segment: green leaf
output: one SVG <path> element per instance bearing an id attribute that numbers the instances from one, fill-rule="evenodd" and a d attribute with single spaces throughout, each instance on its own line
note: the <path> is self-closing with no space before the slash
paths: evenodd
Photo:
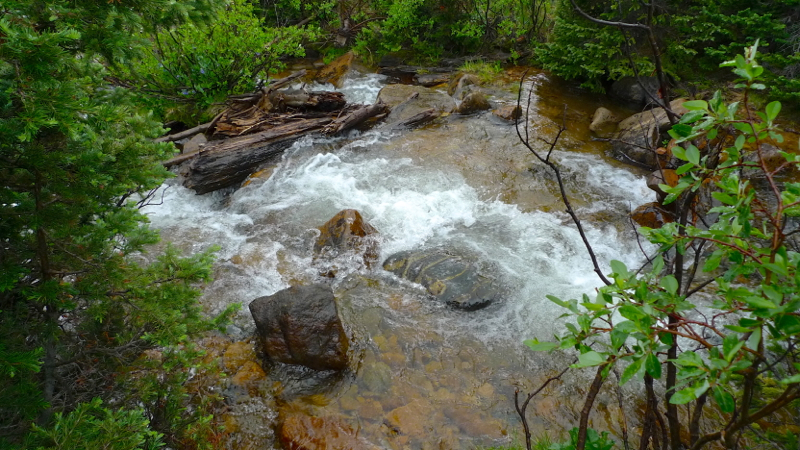
<path id="1" fill-rule="evenodd" d="M 646 365 L 645 363 L 647 373 L 655 379 L 660 379 L 662 372 L 661 367 L 661 363 L 658 357 L 655 354 L 651 353 L 646 356 Z"/>
<path id="2" fill-rule="evenodd" d="M 703 100 L 693 100 L 691 101 L 687 101 L 682 104 L 683 107 L 690 111 L 697 110 L 708 110 L 708 103 Z"/>
<path id="3" fill-rule="evenodd" d="M 729 334 L 724 338 L 723 343 L 723 353 L 725 358 L 727 362 L 731 362 L 735 356 L 745 343 L 745 342 L 740 340 L 736 334 Z"/>
<path id="4" fill-rule="evenodd" d="M 755 296 L 747 296 L 741 299 L 749 306 L 755 309 L 774 309 L 778 307 L 772 302 L 768 300 L 761 297 Z"/>
<path id="5" fill-rule="evenodd" d="M 688 403 L 696 398 L 695 395 L 695 391 L 692 387 L 687 387 L 677 392 L 672 395 L 669 402 L 672 404 L 677 404 L 679 405 Z"/>
<path id="6" fill-rule="evenodd" d="M 659 285 L 672 295 L 676 294 L 679 286 L 676 278 L 672 275 L 668 275 L 659 280 Z"/>
<path id="7" fill-rule="evenodd" d="M 749 337 L 746 342 L 747 348 L 754 350 L 758 350 L 762 335 L 762 328 L 758 328 L 753 331 Z"/>
<path id="8" fill-rule="evenodd" d="M 591 351 L 580 354 L 578 364 L 571 366 L 575 368 L 580 368 L 596 366 L 600 365 L 606 362 L 605 357 L 599 353 L 595 351 Z"/>
<path id="9" fill-rule="evenodd" d="M 712 395 L 717 404 L 724 413 L 732 413 L 735 408 L 735 402 L 733 396 L 725 390 L 719 386 L 716 386 L 712 391 Z"/>
<path id="10" fill-rule="evenodd" d="M 781 103 L 778 101 L 774 101 L 769 103 L 766 107 L 766 113 L 769 121 L 774 121 L 777 117 L 780 112 L 781 108 Z"/>
<path id="11" fill-rule="evenodd" d="M 685 138 L 691 136 L 693 131 L 693 127 L 686 124 L 679 123 L 672 126 L 672 130 L 669 130 L 669 134 L 674 138 L 678 139 Z"/>
<path id="12" fill-rule="evenodd" d="M 644 364 L 644 359 L 642 356 L 641 358 L 634 360 L 623 372 L 620 378 L 619 386 L 621 386 L 625 384 L 632 379 L 635 375 L 643 375 Z"/>
<path id="13" fill-rule="evenodd" d="M 553 342 L 539 342 L 538 339 L 534 339 L 528 340 L 523 341 L 524 345 L 525 345 L 534 351 L 549 351 L 557 348 L 560 344 Z"/>
<path id="14" fill-rule="evenodd" d="M 689 145 L 686 151 L 686 157 L 689 162 L 695 165 L 700 165 L 700 152 L 698 148 L 693 145 Z"/>
<path id="15" fill-rule="evenodd" d="M 784 314 L 779 314 L 776 319 L 775 324 L 776 328 L 781 332 L 787 335 L 791 335 L 800 333 L 800 318 L 794 315 Z"/>

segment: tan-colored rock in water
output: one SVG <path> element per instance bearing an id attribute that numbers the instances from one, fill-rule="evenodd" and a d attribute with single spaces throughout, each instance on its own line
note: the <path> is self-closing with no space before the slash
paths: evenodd
<path id="1" fill-rule="evenodd" d="M 456 109 L 455 113 L 464 115 L 487 110 L 491 108 L 491 107 L 485 94 L 478 90 L 474 90 L 465 95 L 463 99 Z"/>
<path id="2" fill-rule="evenodd" d="M 661 138 L 661 133 L 669 129 L 671 125 L 666 113 L 662 108 L 654 108 L 654 109 L 633 115 L 620 122 L 617 127 L 617 131 L 611 136 L 612 142 L 612 150 L 622 161 L 654 169 L 659 167 L 659 155 L 657 151 Z M 672 111 L 679 116 L 688 112 L 682 105 L 686 99 L 675 99 L 670 104 Z"/>
<path id="3" fill-rule="evenodd" d="M 631 213 L 631 217 L 638 225 L 656 229 L 661 227 L 667 223 L 674 222 L 675 218 L 673 214 L 662 206 L 657 202 L 652 202 L 640 206 Z"/>
<path id="4" fill-rule="evenodd" d="M 518 105 L 506 105 L 492 111 L 494 115 L 502 119 L 509 121 L 513 121 L 521 117 L 521 107 Z"/>
<path id="5" fill-rule="evenodd" d="M 378 95 L 376 102 L 385 104 L 389 106 L 391 111 L 385 122 L 392 124 L 397 124 L 407 120 L 419 114 L 432 109 L 436 112 L 450 112 L 455 105 L 453 99 L 449 96 L 430 88 L 419 86 L 396 84 L 392 84 L 382 88 Z"/>
<path id="6" fill-rule="evenodd" d="M 613 132 L 619 120 L 613 112 L 603 107 L 599 107 L 594 114 L 589 129 L 601 136 L 605 136 Z"/>
<path id="7" fill-rule="evenodd" d="M 332 83 L 337 89 L 341 87 L 344 81 L 345 76 L 349 71 L 354 60 L 354 56 L 353 52 L 349 52 L 339 57 L 324 67 L 318 72 L 314 80 L 321 83 Z"/>
<path id="8" fill-rule="evenodd" d="M 357 210 L 347 209 L 340 212 L 319 228 L 320 234 L 314 245 L 315 264 L 325 266 L 322 271 L 325 276 L 334 277 L 337 271 L 335 259 L 348 253 L 360 255 L 360 259 L 366 269 L 371 269 L 378 260 L 378 244 L 377 237 L 378 231 L 367 222 L 363 218 Z M 353 261 L 348 261 L 349 265 Z"/>
<path id="9" fill-rule="evenodd" d="M 244 388 L 252 387 L 254 383 L 266 379 L 266 374 L 261 366 L 254 361 L 248 360 L 241 367 L 234 375 L 231 379 L 231 383 L 236 386 Z"/>
<path id="10" fill-rule="evenodd" d="M 333 418 L 319 417 L 312 417 L 299 413 L 293 413 L 284 419 L 279 431 L 279 437 L 284 449 L 291 450 L 380 450 L 378 447 L 359 437 L 352 427 Z"/>
<path id="11" fill-rule="evenodd" d="M 653 172 L 647 179 L 647 187 L 656 192 L 658 196 L 659 202 L 663 201 L 667 194 L 658 185 L 664 184 L 673 187 L 677 185 L 681 177 L 672 169 L 662 169 Z"/>

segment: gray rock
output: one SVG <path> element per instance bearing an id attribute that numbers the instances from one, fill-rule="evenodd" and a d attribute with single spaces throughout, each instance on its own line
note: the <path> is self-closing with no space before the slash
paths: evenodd
<path id="1" fill-rule="evenodd" d="M 249 308 L 254 319 L 264 352 L 271 360 L 288 364 L 302 365 L 315 370 L 343 370 L 348 366 L 347 355 L 349 343 L 339 316 L 333 293 L 330 287 L 324 283 L 306 286 L 294 286 L 271 295 L 255 299 L 250 303 Z"/>
<path id="2" fill-rule="evenodd" d="M 612 132 L 619 120 L 611 111 L 603 107 L 599 107 L 594 114 L 589 129 L 601 136 L 606 136 Z"/>
<path id="3" fill-rule="evenodd" d="M 386 124 L 396 124 L 404 121 L 418 114 L 426 111 L 432 109 L 443 112 L 450 112 L 454 106 L 454 102 L 452 98 L 447 95 L 432 89 L 421 86 L 416 86 L 396 84 L 392 84 L 382 88 L 378 95 L 377 102 L 381 102 L 388 105 L 392 110 L 386 120 Z M 409 99 L 415 93 L 416 97 Z"/>
<path id="4" fill-rule="evenodd" d="M 491 107 L 485 94 L 477 89 L 465 95 L 454 111 L 455 113 L 464 115 L 487 110 L 491 108 Z"/>
<path id="5" fill-rule="evenodd" d="M 634 77 L 624 77 L 612 83 L 611 90 L 611 95 L 638 108 L 646 105 L 652 103 L 652 98 L 647 94 L 648 92 L 657 98 L 660 85 L 656 77 L 639 77 L 639 81 Z"/>
<path id="6" fill-rule="evenodd" d="M 433 248 L 420 250 L 403 251 L 390 256 L 383 264 L 384 269 L 400 277 L 424 286 L 430 294 L 440 301 L 460 309 L 471 310 L 483 308 L 501 296 L 496 279 L 489 267 L 480 263 L 476 257 L 453 249 L 445 248 Z"/>
<path id="7" fill-rule="evenodd" d="M 614 155 L 624 162 L 655 169 L 658 167 L 658 156 L 656 152 L 662 138 L 662 133 L 668 130 L 671 126 L 666 113 L 662 108 L 654 108 L 654 109 L 635 114 L 619 123 L 616 132 L 611 136 Z M 685 99 L 676 99 L 669 104 L 671 108 L 679 117 L 687 111 L 682 105 Z"/>

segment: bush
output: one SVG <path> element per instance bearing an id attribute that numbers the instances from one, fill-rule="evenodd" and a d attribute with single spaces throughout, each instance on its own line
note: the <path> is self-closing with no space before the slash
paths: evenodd
<path id="1" fill-rule="evenodd" d="M 150 104 L 165 118 L 208 118 L 212 113 L 208 110 L 213 104 L 224 101 L 228 94 L 252 92 L 270 76 L 286 68 L 281 58 L 303 56 L 305 51 L 302 45 L 303 40 L 315 38 L 316 32 L 313 28 L 294 27 L 268 28 L 254 13 L 253 6 L 245 0 L 233 0 L 207 25 L 191 23 L 172 28 L 163 29 L 151 35 L 154 51 L 146 53 L 139 64 L 124 69 L 120 76 L 134 84 L 141 92 L 154 96 L 156 101 Z"/>
<path id="2" fill-rule="evenodd" d="M 762 112 L 753 110 L 749 100 L 753 91 L 765 90 L 763 68 L 756 62 L 757 43 L 725 64 L 740 78 L 736 87 L 744 89 L 743 101 L 726 104 L 718 91 L 710 100 L 693 100 L 683 104 L 689 111 L 669 132 L 674 140 L 673 155 L 683 164 L 675 170 L 681 178 L 676 186 L 660 185 L 668 195 L 663 203 L 674 209 L 677 220 L 657 229 L 640 228 L 641 233 L 659 249 L 647 266 L 634 271 L 618 261 L 611 261 L 611 274 L 594 299 L 586 295 L 581 299 L 564 300 L 547 296 L 575 320 L 555 342 L 525 341 L 532 350 L 578 350 L 579 356 L 574 368 L 596 368 L 585 402 L 577 442 L 586 443 L 588 416 L 600 387 L 616 367 L 622 370 L 619 385 L 642 380 L 646 393 L 642 442 L 669 440 L 671 448 L 699 449 L 718 440 L 727 448 L 734 448 L 751 426 L 771 417 L 800 398 L 800 252 L 793 236 L 800 230 L 800 184 L 784 174 L 800 167 L 800 155 L 783 150 L 768 158 L 768 143 L 781 145 L 784 141 L 776 122 L 782 104 L 770 102 Z M 701 424 L 709 402 L 722 416 Z M 656 396 L 656 382 L 664 390 L 664 416 Z M 685 421 L 677 406 L 687 404 L 689 415 Z M 708 205 L 700 196 L 710 196 L 714 202 Z"/>

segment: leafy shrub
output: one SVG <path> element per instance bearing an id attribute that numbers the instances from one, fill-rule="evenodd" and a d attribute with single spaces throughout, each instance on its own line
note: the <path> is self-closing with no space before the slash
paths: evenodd
<path id="1" fill-rule="evenodd" d="M 595 396 L 613 368 L 623 368 L 619 384 L 643 380 L 646 396 L 642 441 L 668 439 L 671 447 L 698 449 L 718 440 L 727 448 L 734 448 L 749 426 L 766 419 L 800 399 L 800 253 L 793 237 L 797 232 L 800 213 L 800 184 L 784 174 L 800 167 L 800 155 L 780 150 L 768 159 L 769 143 L 781 145 L 784 139 L 776 123 L 782 105 L 776 101 L 768 104 L 762 112 L 753 110 L 749 100 L 752 91 L 765 90 L 764 68 L 755 61 L 758 42 L 733 60 L 723 63 L 739 77 L 737 88 L 744 88 L 743 101 L 726 104 L 718 91 L 711 99 L 684 102 L 689 111 L 671 130 L 673 156 L 683 163 L 675 171 L 681 178 L 676 186 L 659 186 L 667 195 L 664 203 L 675 210 L 677 220 L 656 229 L 640 228 L 640 232 L 659 249 L 644 268 L 632 270 L 619 261 L 610 261 L 611 273 L 593 300 L 588 296 L 567 301 L 550 296 L 549 300 L 566 309 L 575 322 L 566 324 L 567 330 L 553 342 L 525 341 L 533 350 L 575 349 L 580 353 L 574 368 L 597 368 L 585 402 L 579 430 L 584 433 Z M 700 427 L 707 402 L 712 402 L 722 416 Z M 666 412 L 662 417 L 654 386 L 657 381 L 663 389 Z M 677 406 L 687 404 L 691 419 L 683 422 Z M 710 196 L 715 201 L 704 208 L 701 195 Z M 681 431 L 688 427 L 688 446 Z M 656 417 L 666 418 L 656 427 Z"/>
<path id="2" fill-rule="evenodd" d="M 92 450 L 155 450 L 162 447 L 163 443 L 159 434 L 149 428 L 149 422 L 144 416 L 142 410 L 115 410 L 103 407 L 101 399 L 97 398 L 90 402 L 81 404 L 73 411 L 67 414 L 57 413 L 52 426 L 47 428 L 34 426 L 34 432 L 30 439 L 29 447 L 39 450 L 71 450 L 75 449 Z"/>
<path id="3" fill-rule="evenodd" d="M 159 31 L 151 36 L 155 51 L 145 54 L 142 62 L 123 71 L 122 77 L 131 80 L 141 92 L 153 95 L 159 100 L 151 104 L 166 116 L 169 108 L 182 107 L 192 115 L 208 114 L 208 108 L 215 103 L 224 101 L 228 94 L 252 92 L 271 75 L 285 68 L 280 58 L 291 56 L 303 56 L 305 51 L 301 43 L 306 39 L 313 38 L 316 34 L 315 29 L 298 27 L 266 28 L 262 19 L 256 18 L 252 5 L 245 0 L 233 0 L 207 25 L 191 23 Z"/>

